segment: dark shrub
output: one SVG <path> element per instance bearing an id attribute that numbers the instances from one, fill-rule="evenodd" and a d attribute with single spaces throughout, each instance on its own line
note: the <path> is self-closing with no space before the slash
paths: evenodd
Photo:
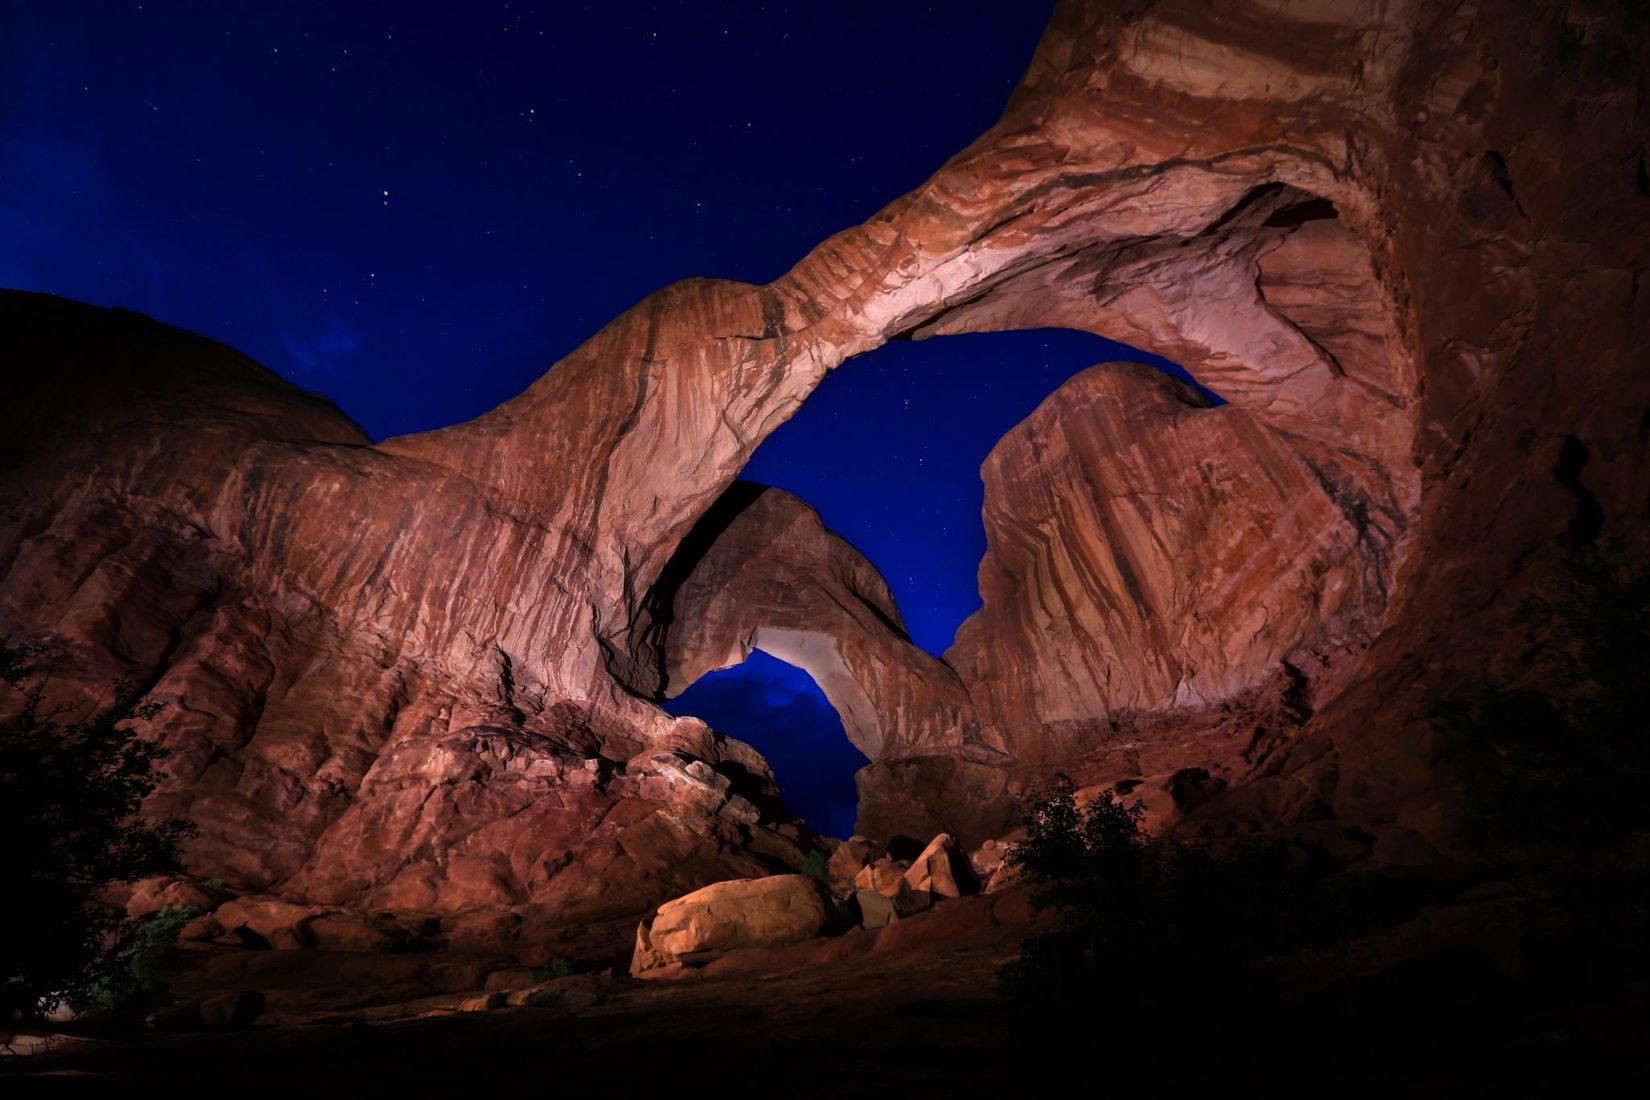
<path id="1" fill-rule="evenodd" d="M 1218 853 L 1207 847 L 1151 837 L 1141 829 L 1139 803 L 1124 803 L 1108 791 L 1080 809 L 1070 780 L 1061 775 L 1052 787 L 1034 797 L 1024 820 L 1028 838 L 1009 855 L 1031 886 L 1034 906 L 1053 913 L 1054 927 L 1027 938 L 1020 956 L 1003 969 L 1000 981 L 1015 1038 L 1021 1043 L 1080 1051 L 1097 1036 L 1131 1056 L 1160 1055 L 1195 1035 L 1199 1046 L 1245 1034 L 1270 1017 L 1270 994 L 1254 964 L 1269 951 L 1289 944 L 1298 931 L 1296 895 L 1282 851 L 1243 845 Z"/>
<path id="2" fill-rule="evenodd" d="M 1535 635 L 1524 668 L 1507 683 L 1483 683 L 1435 705 L 1431 720 L 1443 733 L 1465 785 L 1468 821 L 1487 856 L 1535 895 L 1568 910 L 1637 921 L 1644 919 L 1650 850 L 1650 569 L 1628 564 L 1614 547 L 1573 560 L 1545 594 L 1529 601 L 1521 613 Z"/>
<path id="3" fill-rule="evenodd" d="M 164 750 L 135 736 L 124 722 L 139 715 L 132 693 L 120 689 L 111 705 L 85 718 L 42 708 L 39 690 L 21 687 L 38 650 L 0 649 L 0 689 L 11 697 L 0 701 L 11 716 L 0 721 L 0 834 L 8 839 L 8 902 L 0 922 L 0 1019 L 25 1019 L 64 1004 L 107 1011 L 148 1008 L 147 995 L 156 991 L 154 974 L 137 974 L 133 967 L 152 958 L 155 923 L 135 929 L 118 913 L 96 906 L 90 899 L 107 885 L 176 869 L 186 824 L 175 821 L 148 823 L 136 817 L 141 804 L 159 780 L 155 767 Z"/>

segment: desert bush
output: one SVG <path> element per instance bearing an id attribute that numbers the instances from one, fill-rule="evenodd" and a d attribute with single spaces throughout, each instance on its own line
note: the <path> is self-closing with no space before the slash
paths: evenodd
<path id="1" fill-rule="evenodd" d="M 181 929 L 203 912 L 194 906 L 168 906 L 139 921 L 126 924 L 106 961 L 92 965 L 83 991 L 73 995 L 73 1004 L 91 1014 L 126 1018 L 137 1017 L 164 1006 L 171 1001 L 171 988 L 165 977 L 163 966 L 166 949 L 176 944 Z"/>
<path id="2" fill-rule="evenodd" d="M 577 971 L 573 962 L 564 956 L 558 956 L 549 965 L 536 968 L 532 971 L 531 978 L 534 983 L 541 983 L 570 976 Z"/>
<path id="3" fill-rule="evenodd" d="M 1141 827 L 1141 808 L 1104 791 L 1085 808 L 1079 807 L 1071 781 L 1061 775 L 1051 787 L 1032 796 L 1024 820 L 1026 839 L 1008 854 L 1030 887 L 1034 906 L 1050 915 L 1052 926 L 1027 938 L 1020 955 L 1001 972 L 1001 987 L 1013 1030 L 1020 1042 L 1065 1045 L 1103 1034 L 1137 1048 L 1157 1047 L 1186 1028 L 1171 1021 L 1216 1003 L 1243 1026 L 1254 1026 L 1266 1013 L 1271 995 L 1255 964 L 1268 953 L 1292 944 L 1300 929 L 1298 892 L 1282 852 L 1257 845 L 1234 845 L 1222 851 L 1147 834 Z"/>
<path id="4" fill-rule="evenodd" d="M 126 721 L 153 713 L 137 707 L 135 693 L 118 687 L 110 704 L 85 717 L 43 707 L 38 688 L 23 688 L 39 650 L 0 648 L 0 702 L 9 716 L 0 721 L 0 832 L 9 843 L 8 891 L 12 900 L 0 913 L 0 1019 L 28 1018 L 65 1004 L 112 1011 L 132 1003 L 117 991 L 142 990 L 144 980 L 130 974 L 138 955 L 131 954 L 149 932 L 131 926 L 119 912 L 95 905 L 93 897 L 108 885 L 177 869 L 180 843 L 190 829 L 180 821 L 147 822 L 136 815 L 159 778 L 156 767 L 165 750 L 134 735 Z"/>
<path id="5" fill-rule="evenodd" d="M 828 871 L 828 858 L 823 852 L 813 851 L 807 854 L 800 868 L 800 873 L 814 878 L 821 883 L 828 889 L 834 890 L 838 884 L 836 877 Z"/>

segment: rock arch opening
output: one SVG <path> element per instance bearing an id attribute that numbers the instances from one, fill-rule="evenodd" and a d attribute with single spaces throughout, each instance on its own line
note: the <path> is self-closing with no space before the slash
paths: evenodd
<path id="1" fill-rule="evenodd" d="M 1087 332 L 1065 329 L 1026 329 L 968 334 L 962 339 L 895 340 L 854 358 L 828 375 L 798 412 L 759 447 L 740 477 L 791 492 L 818 511 L 827 529 L 842 537 L 882 572 L 913 642 L 938 658 L 951 646 L 958 626 L 980 606 L 977 573 L 986 550 L 980 470 L 993 448 L 1067 381 L 1096 364 L 1120 361 L 1146 364 L 1195 385 L 1193 378 L 1172 361 Z"/>
<path id="2" fill-rule="evenodd" d="M 1001 739 L 972 721 L 967 689 L 943 659 L 961 623 L 980 607 L 979 570 L 986 553 L 982 467 L 997 446 L 1073 378 L 1104 364 L 1162 377 L 1185 404 L 1205 409 L 1223 403 L 1169 360 L 1083 332 L 1024 330 L 976 334 L 961 340 L 898 341 L 879 347 L 829 377 L 803 409 L 759 450 L 744 472 L 772 485 L 737 481 L 689 533 L 654 591 L 669 594 L 655 620 L 661 705 L 671 714 L 700 717 L 721 732 L 753 744 L 767 757 L 791 806 L 820 830 L 848 836 L 854 827 L 855 772 L 917 734 L 938 741 L 964 732 L 982 752 L 1002 756 Z"/>
<path id="3" fill-rule="evenodd" d="M 1215 179 L 1204 217 L 1182 210 L 1156 231 L 1117 235 L 1071 220 L 1051 247 L 929 300 L 878 309 L 882 333 L 799 349 L 811 379 L 750 437 L 734 429 L 744 474 L 774 481 L 763 440 L 782 453 L 793 425 L 812 417 L 924 447 L 925 440 L 876 418 L 878 403 L 853 398 L 851 381 L 880 356 L 954 399 L 972 395 L 947 364 L 967 343 L 927 339 L 971 333 L 980 341 L 1091 341 L 1079 359 L 1054 366 L 981 441 L 985 538 L 970 547 L 919 505 L 908 547 L 880 545 L 876 520 L 823 520 L 809 505 L 851 489 L 840 456 L 802 446 L 802 496 L 739 482 L 712 503 L 612 641 L 615 676 L 656 700 L 744 657 L 757 630 L 793 630 L 832 640 L 834 666 L 820 682 L 871 765 L 861 777 L 861 828 L 874 834 L 944 829 L 976 837 L 1003 823 L 1020 784 L 1079 763 L 1098 774 L 1143 778 L 1151 753 L 1114 751 L 1144 731 L 1194 727 L 1211 745 L 1194 753 L 1219 782 L 1253 775 L 1312 711 L 1313 685 L 1342 682 L 1387 615 L 1414 521 L 1413 376 L 1368 245 L 1331 198 L 1273 180 L 1239 188 Z M 962 543 L 982 606 L 950 640 L 947 636 L 976 600 L 933 613 L 944 602 L 907 595 L 933 574 L 922 555 Z M 738 357 L 742 373 L 775 352 L 774 386 L 798 355 L 774 310 Z M 1168 361 L 1092 341 L 1103 332 L 1175 357 L 1203 386 L 1161 373 Z M 895 487 L 885 500 L 932 503 L 937 495 Z M 871 459 L 865 476 L 886 484 L 900 471 Z M 1038 372 L 1003 365 L 994 370 L 1022 384 Z M 1235 707 L 1256 719 L 1223 724 L 1216 711 Z M 898 358 L 924 353 L 938 361 L 926 369 Z M 895 419 L 913 415 L 903 398 L 891 406 Z M 1021 358 L 1048 371 L 1052 356 Z M 827 529 L 850 527 L 848 543 Z"/>
<path id="4" fill-rule="evenodd" d="M 817 833 L 841 838 L 853 834 L 857 809 L 856 773 L 870 761 L 844 735 L 844 722 L 809 672 L 770 654 L 765 647 L 783 648 L 782 640 L 757 638 L 758 644 L 740 664 L 708 673 L 661 705 L 672 715 L 698 717 L 721 732 L 754 746 L 769 764 L 785 804 Z"/>

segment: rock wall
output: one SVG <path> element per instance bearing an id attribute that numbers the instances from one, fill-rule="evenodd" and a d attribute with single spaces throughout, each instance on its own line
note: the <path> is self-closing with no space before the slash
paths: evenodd
<path id="1" fill-rule="evenodd" d="M 627 914 L 720 877 L 766 873 L 799 862 L 807 838 L 779 803 L 765 764 L 749 747 L 723 740 L 695 719 L 675 720 L 611 687 L 605 699 L 556 694 L 545 684 L 566 671 L 547 664 L 522 667 L 488 627 L 502 619 L 523 632 L 578 616 L 542 594 L 561 589 L 530 551 L 553 538 L 447 469 L 384 456 L 339 412 L 221 346 L 121 311 L 102 311 L 38 295 L 0 293 L 5 360 L 31 364 L 25 398 L 0 411 L 11 450 L 0 478 L 3 641 L 45 646 L 46 687 L 54 701 L 108 700 L 120 678 L 140 686 L 161 711 L 140 726 L 170 749 L 168 781 L 148 809 L 192 818 L 201 827 L 186 856 L 195 873 L 306 902 L 446 913 L 481 907 L 515 909 L 524 932 Z"/>
<path id="2" fill-rule="evenodd" d="M 1074 742 L 1118 713 L 1202 707 L 1238 696 L 1269 676 L 1300 646 L 1325 632 L 1356 633 L 1383 612 L 1387 569 L 1381 550 L 1405 517 L 1393 514 L 1390 529 L 1344 510 L 1335 485 L 1290 443 L 1233 404 L 1212 408 L 1202 394 L 1146 366 L 1115 364 L 1093 368 L 1069 382 L 995 448 L 986 463 L 988 555 L 981 569 L 982 611 L 966 623 L 948 657 L 969 685 L 983 720 L 998 729 L 1024 731 L 1014 742 L 1019 755 L 1056 765 Z"/>
<path id="3" fill-rule="evenodd" d="M 831 691 L 875 761 L 861 776 L 862 829 L 975 839 L 1003 826 L 1018 790 L 1061 765 L 1098 782 L 1210 770 L 1190 824 L 1285 824 L 1328 815 L 1408 829 L 1448 848 L 1450 792 L 1421 719 L 1428 694 L 1519 651 L 1504 609 L 1561 556 L 1608 534 L 1641 532 L 1647 508 L 1644 261 L 1650 200 L 1641 81 L 1650 36 L 1631 4 L 1573 4 L 1556 11 L 1424 0 L 1164 1 L 1144 7 L 1063 2 L 1000 123 L 878 216 L 825 242 L 767 287 L 696 279 L 665 288 L 613 321 L 518 397 L 472 423 L 370 446 L 342 417 L 224 349 L 129 316 L 7 294 L 0 336 L 27 383 L 2 412 L 8 445 L 0 478 L 0 640 L 43 642 L 57 654 L 52 691 L 86 696 L 125 674 L 167 706 L 147 728 L 173 748 L 174 780 L 154 806 L 200 822 L 193 868 L 298 899 L 443 911 L 507 905 L 544 922 L 640 908 L 691 886 L 799 859 L 798 840 L 755 753 L 650 704 L 764 635 L 805 649 L 835 638 Z M 1077 378 L 1002 443 L 989 461 L 984 604 L 938 672 L 912 651 L 865 564 L 771 498 L 773 543 L 750 539 L 760 515 L 701 537 L 753 451 L 834 366 L 889 339 L 1044 324 L 1092 330 L 1174 358 L 1228 404 L 1200 409 L 1187 391 L 1110 367 Z M 846 591 L 857 600 L 814 622 L 816 598 Z"/>
<path id="4" fill-rule="evenodd" d="M 755 648 L 808 671 L 840 715 L 849 740 L 871 759 L 898 754 L 925 743 L 947 743 L 973 715 L 968 692 L 954 671 L 911 643 L 883 578 L 849 544 L 825 530 L 817 513 L 797 498 L 778 490 L 738 481 L 683 545 L 693 569 L 675 592 L 665 651 L 668 694 L 674 695 L 706 673 L 740 663 Z M 692 553 L 703 538 L 702 557 Z"/>

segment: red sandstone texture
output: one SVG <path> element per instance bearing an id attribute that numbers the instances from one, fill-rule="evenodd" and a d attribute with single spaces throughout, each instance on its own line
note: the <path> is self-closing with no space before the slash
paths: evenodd
<path id="1" fill-rule="evenodd" d="M 865 225 L 837 234 L 768 286 L 693 279 L 664 289 L 617 318 L 518 397 L 470 424 L 372 445 L 341 415 L 224 348 L 129 315 L 12 293 L 0 305 L 0 357 L 25 381 L 0 411 L 0 640 L 47 645 L 57 694 L 91 696 L 124 675 L 165 706 L 144 728 L 170 747 L 172 779 L 151 808 L 198 821 L 191 870 L 299 903 L 456 914 L 503 910 L 521 931 L 639 911 L 696 886 L 797 865 L 806 844 L 753 751 L 649 703 L 758 645 L 814 670 L 872 763 L 861 776 L 861 831 L 878 838 L 950 832 L 969 846 L 1005 828 L 1018 792 L 1063 767 L 1088 784 L 1124 783 L 1185 829 L 1365 827 L 1378 860 L 1451 850 L 1453 793 L 1423 715 L 1437 692 L 1517 660 L 1516 600 L 1563 556 L 1610 534 L 1638 535 L 1647 516 L 1644 258 L 1650 238 L 1647 122 L 1636 86 L 1650 38 L 1624 7 L 1396 3 L 1167 0 L 1131 14 L 1106 3 L 1062 3 L 1001 123 Z M 1094 331 L 1173 357 L 1227 405 L 1128 367 L 1102 366 L 1071 380 L 988 459 L 983 603 L 941 665 L 911 648 L 876 573 L 794 499 L 734 484 L 743 463 L 834 366 L 889 339 L 1052 324 Z"/>
<path id="2" fill-rule="evenodd" d="M 911 643 L 883 578 L 850 544 L 825 530 L 817 513 L 789 493 L 741 482 L 729 490 L 687 541 L 693 569 L 675 591 L 665 649 L 666 692 L 674 694 L 708 672 L 740 663 L 756 648 L 808 671 L 841 716 L 848 739 L 872 760 L 883 756 L 893 747 L 920 744 L 958 728 L 972 708 L 966 688 L 954 671 Z M 703 555 L 691 553 L 703 541 Z"/>

